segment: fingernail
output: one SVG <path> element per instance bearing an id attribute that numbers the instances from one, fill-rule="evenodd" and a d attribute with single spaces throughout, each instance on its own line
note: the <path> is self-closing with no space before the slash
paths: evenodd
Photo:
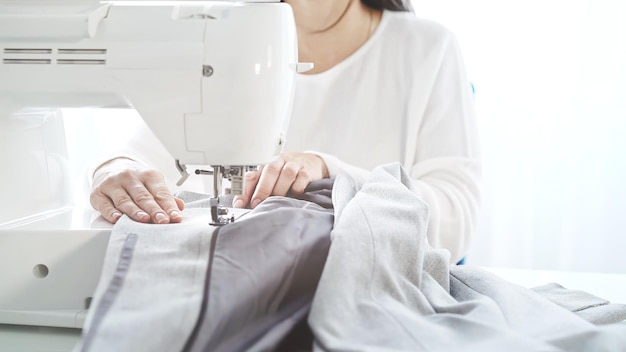
<path id="1" fill-rule="evenodd" d="M 115 219 L 119 219 L 117 218 L 121 217 L 121 213 L 117 212 L 113 212 L 111 215 L 112 218 Z"/>
<path id="2" fill-rule="evenodd" d="M 155 216 L 155 218 L 156 222 L 160 224 L 167 223 L 168 221 L 168 219 L 166 215 L 162 213 L 157 213 Z"/>
<path id="3" fill-rule="evenodd" d="M 138 211 L 135 215 L 136 218 L 140 220 L 145 220 L 143 219 L 149 218 L 149 215 L 143 211 Z"/>
<path id="4" fill-rule="evenodd" d="M 170 212 L 170 218 L 175 219 L 177 219 L 181 217 L 181 213 L 180 212 L 175 210 L 175 211 Z"/>
<path id="5" fill-rule="evenodd" d="M 254 199 L 251 204 L 251 207 L 254 208 L 260 204 L 261 202 L 262 201 L 258 199 Z"/>
<path id="6" fill-rule="evenodd" d="M 243 200 L 239 199 L 238 199 L 233 203 L 233 207 L 236 208 L 243 208 L 243 204 L 244 204 Z"/>

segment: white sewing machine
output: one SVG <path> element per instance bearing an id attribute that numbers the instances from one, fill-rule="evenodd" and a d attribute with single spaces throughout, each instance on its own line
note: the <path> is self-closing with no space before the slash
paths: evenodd
<path id="1" fill-rule="evenodd" d="M 207 165 L 216 173 L 214 188 L 216 196 L 222 192 L 221 176 L 231 179 L 234 193 L 241 187 L 238 179 L 245 170 L 268 161 L 281 150 L 290 113 L 294 75 L 313 66 L 297 62 L 297 39 L 291 7 L 276 0 L 238 1 L 229 2 L 196 1 L 0 0 L 0 200 L 0 324 L 80 328 L 99 276 L 111 226 L 89 209 L 75 207 L 68 152 L 61 107 L 128 107 L 136 110 L 175 159 L 183 177 L 187 174 L 186 165 Z"/>

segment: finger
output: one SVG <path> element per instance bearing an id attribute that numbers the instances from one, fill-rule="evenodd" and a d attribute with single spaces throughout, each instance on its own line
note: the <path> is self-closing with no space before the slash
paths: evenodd
<path id="1" fill-rule="evenodd" d="M 245 173 L 244 178 L 244 190 L 242 195 L 236 195 L 233 199 L 233 208 L 243 208 L 248 205 L 250 200 L 259 180 L 263 167 L 261 166 L 259 170 L 255 171 L 249 171 Z"/>
<path id="2" fill-rule="evenodd" d="M 283 167 L 285 163 L 283 159 L 277 160 L 264 166 L 257 184 L 253 194 L 251 198 L 251 208 L 255 208 L 259 203 L 265 199 L 270 196 L 278 179 Z"/>
<path id="3" fill-rule="evenodd" d="M 122 212 L 114 207 L 109 197 L 104 195 L 99 192 L 93 192 L 90 197 L 90 202 L 93 208 L 100 212 L 100 213 L 104 219 L 113 224 L 117 222 L 121 216 Z"/>
<path id="4" fill-rule="evenodd" d="M 124 214 L 128 215 L 132 219 L 139 222 L 145 223 L 149 222 L 151 218 L 149 214 L 137 205 L 130 195 L 126 191 L 125 189 L 118 187 L 119 188 L 106 189 L 106 193 L 102 188 L 101 190 L 102 194 L 103 194 L 109 198 L 113 205 L 113 207 L 119 210 Z"/>
<path id="5" fill-rule="evenodd" d="M 309 175 L 306 169 L 302 169 L 298 174 L 296 178 L 291 187 L 291 192 L 294 194 L 302 194 L 310 183 L 312 179 Z"/>
<path id="6" fill-rule="evenodd" d="M 167 187 L 161 174 L 156 172 L 146 172 L 143 176 L 143 184 L 154 200 L 158 204 L 158 208 L 154 207 L 149 210 L 153 222 L 158 223 L 163 223 L 178 222 L 182 221 L 182 215 L 180 212 L 179 206 L 176 200 Z"/>
<path id="7" fill-rule="evenodd" d="M 272 191 L 271 195 L 285 196 L 289 191 L 297 177 L 302 167 L 300 163 L 293 161 L 285 163 L 280 173 Z"/>
<path id="8" fill-rule="evenodd" d="M 177 197 L 175 197 L 175 200 L 177 204 L 178 208 L 180 211 L 184 210 L 185 206 L 185 202 L 181 199 Z"/>
<path id="9" fill-rule="evenodd" d="M 328 184 L 323 182 L 313 182 L 316 181 L 312 178 L 314 177 L 309 177 L 309 181 L 308 183 L 303 191 L 305 190 L 309 192 L 313 192 L 328 189 Z"/>
<path id="10" fill-rule="evenodd" d="M 184 210 L 185 206 L 185 202 L 181 199 L 177 197 L 173 197 L 177 205 L 179 213 L 179 216 L 174 216 L 170 213 L 170 222 L 173 223 L 177 223 L 182 222 L 183 219 L 183 215 L 182 210 Z"/>
<path id="11" fill-rule="evenodd" d="M 160 206 L 150 191 L 141 183 L 138 183 L 130 185 L 124 185 L 125 189 L 135 204 L 144 211 L 149 214 L 150 219 L 153 223 L 160 224 L 169 223 L 169 217 Z"/>
<path id="12" fill-rule="evenodd" d="M 143 209 L 139 207 L 133 199 L 131 195 L 124 187 L 128 186 L 133 187 L 143 187 L 141 183 L 135 175 L 135 170 L 126 170 L 111 177 L 107 178 L 98 185 L 94 190 L 93 194 L 100 194 L 109 198 L 114 207 L 131 218 L 136 221 L 145 223 L 150 221 L 151 219 L 150 215 Z"/>

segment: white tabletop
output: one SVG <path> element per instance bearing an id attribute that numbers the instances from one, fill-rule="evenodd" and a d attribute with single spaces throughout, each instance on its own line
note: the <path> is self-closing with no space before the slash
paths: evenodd
<path id="1" fill-rule="evenodd" d="M 71 352 L 78 339 L 82 330 L 77 329 L 63 328 L 41 327 L 10 325 L 0 324 L 0 351 L 23 352 Z"/>

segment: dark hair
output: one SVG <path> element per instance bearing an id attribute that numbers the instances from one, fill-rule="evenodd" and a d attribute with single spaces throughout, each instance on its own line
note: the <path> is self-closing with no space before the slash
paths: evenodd
<path id="1" fill-rule="evenodd" d="M 399 11 L 408 11 L 412 12 L 413 10 L 411 5 L 410 0 L 360 0 L 363 4 L 369 7 L 377 10 L 381 10 L 386 9 L 384 10 Z"/>

